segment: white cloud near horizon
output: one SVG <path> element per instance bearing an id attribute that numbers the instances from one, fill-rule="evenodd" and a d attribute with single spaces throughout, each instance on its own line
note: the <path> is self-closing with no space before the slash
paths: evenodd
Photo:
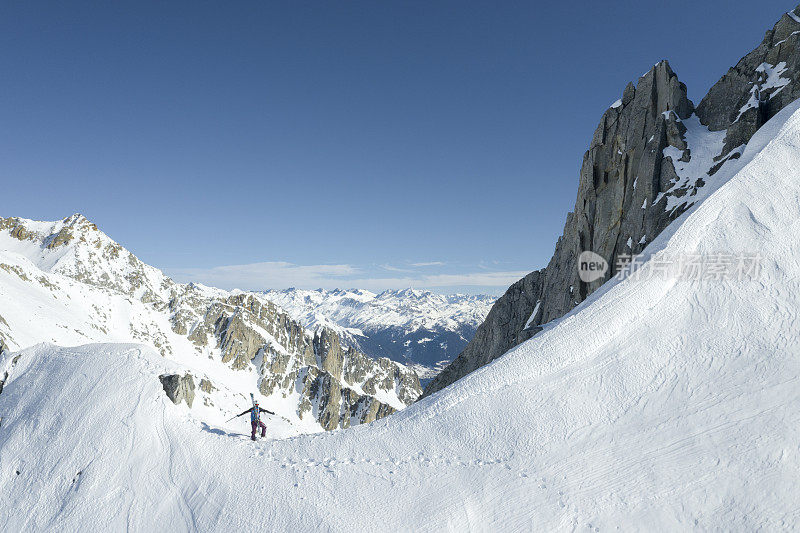
<path id="1" fill-rule="evenodd" d="M 430 261 L 428 262 L 421 262 L 411 263 L 410 265 L 414 267 L 418 267 L 439 266 L 443 266 L 447 263 L 445 263 L 441 261 Z"/>
<path id="2" fill-rule="evenodd" d="M 397 276 L 372 275 L 361 268 L 346 264 L 332 265 L 299 265 L 287 262 L 262 262 L 249 264 L 201 268 L 167 269 L 166 273 L 179 282 L 194 282 L 229 290 L 237 288 L 244 290 L 284 289 L 291 287 L 310 289 L 358 288 L 376 291 L 409 288 L 482 287 L 505 288 L 526 275 L 528 271 L 483 271 L 459 273 L 423 274 L 394 269 L 381 265 L 383 269 L 398 273 Z"/>
<path id="3" fill-rule="evenodd" d="M 406 273 L 415 272 L 412 269 L 396 267 L 388 264 L 383 264 L 379 266 L 385 270 L 393 272 L 401 272 Z"/>

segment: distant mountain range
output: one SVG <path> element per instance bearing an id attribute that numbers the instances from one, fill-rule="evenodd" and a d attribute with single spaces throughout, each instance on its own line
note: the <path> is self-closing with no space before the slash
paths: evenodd
<path id="1" fill-rule="evenodd" d="M 430 379 L 462 351 L 474 335 L 477 327 L 486 317 L 496 298 L 484 295 L 443 295 L 416 289 L 388 290 L 377 294 L 366 290 L 355 289 L 343 290 L 307 290 L 291 288 L 265 291 L 266 297 L 288 312 L 290 316 L 311 331 L 327 327 L 337 332 L 343 342 L 375 358 L 384 357 L 412 366 L 423 380 Z"/>

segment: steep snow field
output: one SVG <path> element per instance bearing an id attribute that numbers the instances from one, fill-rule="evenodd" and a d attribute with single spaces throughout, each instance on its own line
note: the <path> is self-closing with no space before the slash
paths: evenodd
<path id="1" fill-rule="evenodd" d="M 569 314 L 511 352 L 434 395 L 389 418 L 348 430 L 252 443 L 241 435 L 244 425 L 210 428 L 167 401 L 153 376 L 169 362 L 138 345 L 39 346 L 2 357 L 0 369 L 11 372 L 0 398 L 0 530 L 194 529 L 211 530 L 516 530 L 771 530 L 800 528 L 800 343 L 797 310 L 800 305 L 800 106 L 795 102 L 755 134 L 740 159 L 726 164 L 707 185 L 718 189 L 684 215 L 648 247 L 647 254 L 662 250 L 670 255 L 760 252 L 764 267 L 758 279 L 695 282 L 658 277 L 609 282 Z"/>

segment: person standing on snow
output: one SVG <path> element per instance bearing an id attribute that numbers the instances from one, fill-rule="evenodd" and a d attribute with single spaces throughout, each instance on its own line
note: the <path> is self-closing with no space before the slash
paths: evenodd
<path id="1" fill-rule="evenodd" d="M 255 441 L 257 429 L 261 427 L 261 437 L 264 438 L 266 434 L 266 426 L 260 419 L 260 415 L 262 412 L 275 415 L 273 412 L 259 407 L 258 402 L 253 399 L 253 407 L 241 413 L 234 418 L 241 416 L 247 413 L 251 413 L 251 426 L 252 430 L 251 435 L 251 439 Z"/>

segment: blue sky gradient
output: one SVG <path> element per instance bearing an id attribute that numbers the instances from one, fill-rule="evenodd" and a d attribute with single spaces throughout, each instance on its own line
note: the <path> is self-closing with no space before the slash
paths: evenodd
<path id="1" fill-rule="evenodd" d="M 791 3 L 766 0 L 759 2 L 715 1 L 701 2 L 234 2 L 3 2 L 0 6 L 0 123 L 0 215 L 52 220 L 80 211 L 143 260 L 184 281 L 193 279 L 225 287 L 258 288 L 356 286 L 375 290 L 408 286 L 437 290 L 500 293 L 520 275 L 546 265 L 574 201 L 581 158 L 604 109 L 658 60 L 667 57 L 695 103 L 729 67 L 754 47 Z"/>

